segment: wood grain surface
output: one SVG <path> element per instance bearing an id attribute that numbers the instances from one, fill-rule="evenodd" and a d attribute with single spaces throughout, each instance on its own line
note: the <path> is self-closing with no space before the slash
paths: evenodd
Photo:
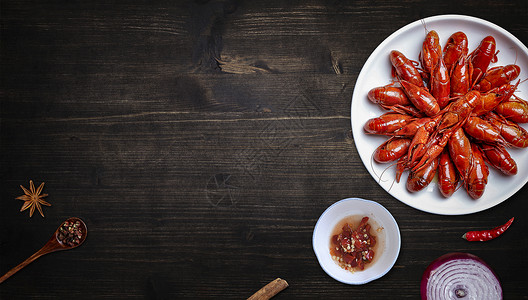
<path id="1" fill-rule="evenodd" d="M 82 247 L 42 257 L 0 285 L 0 299 L 165 299 L 186 298 L 245 299 L 279 276 L 290 285 L 275 298 L 418 299 L 421 274 L 433 259 L 450 251 L 472 252 L 487 261 L 501 278 L 505 299 L 527 299 L 527 186 L 506 201 L 486 211 L 464 216 L 443 216 L 420 212 L 398 201 L 383 190 L 367 172 L 357 152 L 350 127 L 350 101 L 357 77 L 369 54 L 394 31 L 421 18 L 444 14 L 462 14 L 483 18 L 508 30 L 526 45 L 528 41 L 528 2 L 523 0 L 503 2 L 461 1 L 135 1 L 1 1 L 0 118 L 0 273 L 5 273 L 43 246 L 61 222 L 71 216 L 83 218 L 90 234 Z M 333 280 L 320 268 L 311 245 L 313 228 L 322 212 L 334 202 L 352 196 L 378 201 L 394 215 L 401 229 L 402 249 L 394 268 L 382 278 L 362 286 L 349 286 Z M 23 202 L 15 199 L 31 179 L 37 185 L 44 181 L 50 207 L 44 207 L 45 218 L 19 211 Z M 516 221 L 503 237 L 486 243 L 469 243 L 460 237 L 466 230 L 490 228 L 514 216 Z"/>

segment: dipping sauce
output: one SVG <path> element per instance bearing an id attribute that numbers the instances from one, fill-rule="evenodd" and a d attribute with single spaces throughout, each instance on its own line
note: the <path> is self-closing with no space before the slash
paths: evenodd
<path id="1" fill-rule="evenodd" d="M 337 224 L 333 231 L 330 243 L 330 253 L 334 261 L 344 269 L 352 272 L 364 270 L 374 260 L 378 247 L 377 237 L 374 232 L 379 232 L 383 228 L 378 228 L 373 230 L 368 217 L 354 216 L 346 218 Z"/>

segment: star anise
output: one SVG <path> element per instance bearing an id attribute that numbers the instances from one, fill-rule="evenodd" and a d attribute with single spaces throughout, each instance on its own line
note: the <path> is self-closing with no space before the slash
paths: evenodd
<path id="1" fill-rule="evenodd" d="M 48 197 L 48 194 L 41 194 L 44 184 L 44 182 L 41 183 L 39 187 L 35 190 L 35 187 L 32 180 L 29 180 L 30 186 L 29 190 L 24 187 L 20 185 L 25 194 L 16 198 L 16 199 L 25 201 L 20 210 L 21 212 L 29 208 L 30 208 L 30 217 L 32 217 L 36 207 L 40 213 L 43 218 L 44 216 L 42 209 L 41 204 L 48 206 L 51 206 L 51 204 L 41 198 Z"/>

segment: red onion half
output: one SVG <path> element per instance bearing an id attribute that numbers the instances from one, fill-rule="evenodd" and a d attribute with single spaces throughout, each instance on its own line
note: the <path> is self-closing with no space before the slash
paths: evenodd
<path id="1" fill-rule="evenodd" d="M 453 299 L 458 300 L 481 299 L 501 299 L 503 298 L 501 285 L 497 276 L 491 268 L 481 259 L 473 254 L 456 252 L 446 254 L 438 258 L 431 263 L 424 272 L 421 282 L 421 296 L 422 300 L 432 300 Z"/>

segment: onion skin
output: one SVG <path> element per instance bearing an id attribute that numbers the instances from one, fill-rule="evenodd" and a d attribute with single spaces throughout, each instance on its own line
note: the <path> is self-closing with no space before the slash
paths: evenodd
<path id="1" fill-rule="evenodd" d="M 453 252 L 441 256 L 433 261 L 426 269 L 423 274 L 421 282 L 421 300 L 461 299 L 462 300 L 467 299 L 503 299 L 502 287 L 501 286 L 497 275 L 489 265 L 477 256 L 469 253 L 457 252 Z M 490 298 L 489 295 L 475 295 L 477 294 L 465 295 L 468 297 L 458 297 L 450 298 L 436 297 L 428 298 L 428 286 L 430 279 L 434 278 L 436 280 L 433 276 L 442 276 L 437 274 L 441 269 L 446 267 L 446 264 L 461 262 L 461 268 L 455 269 L 459 277 L 463 270 L 462 264 L 463 266 L 468 261 L 470 261 L 485 271 L 487 271 L 487 276 L 491 275 L 497 281 L 497 285 L 495 287 L 496 297 Z M 475 270 L 468 270 L 468 274 L 462 274 L 468 277 L 464 277 L 469 281 L 475 278 L 468 278 L 474 275 Z M 451 278 L 447 277 L 442 280 L 442 284 L 446 282 Z M 489 282 L 485 282 L 484 284 L 489 284 Z"/>

